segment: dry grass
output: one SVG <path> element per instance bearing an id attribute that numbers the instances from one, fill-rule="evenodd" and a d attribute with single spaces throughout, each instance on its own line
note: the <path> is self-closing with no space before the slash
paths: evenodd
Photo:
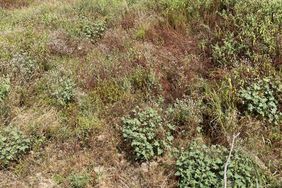
<path id="1" fill-rule="evenodd" d="M 19 8 L 27 6 L 33 1 L 31 0 L 0 0 L 0 7 L 11 9 L 12 8 Z"/>

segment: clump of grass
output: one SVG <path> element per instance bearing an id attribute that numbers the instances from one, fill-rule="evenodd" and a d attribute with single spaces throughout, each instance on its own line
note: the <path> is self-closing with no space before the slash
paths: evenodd
<path id="1" fill-rule="evenodd" d="M 97 88 L 93 91 L 92 96 L 95 95 L 96 95 L 105 103 L 112 103 L 116 102 L 120 100 L 125 96 L 126 92 L 122 86 L 118 83 L 114 81 L 105 81 L 103 82 L 97 86 Z"/>
<path id="2" fill-rule="evenodd" d="M 237 91 L 232 82 L 232 80 L 227 78 L 222 81 L 221 84 L 216 85 L 215 87 L 211 85 L 207 85 L 205 89 L 205 97 L 204 102 L 206 102 L 207 106 L 206 110 L 205 111 L 206 115 L 212 119 L 209 120 L 213 123 L 211 124 L 217 124 L 214 126 L 218 126 L 218 129 L 222 129 L 223 133 L 225 134 L 227 130 L 231 131 L 235 129 L 236 128 L 237 108 L 236 106 L 238 99 L 236 92 Z"/>
<path id="3" fill-rule="evenodd" d="M 136 69 L 130 77 L 128 78 L 131 85 L 132 92 L 143 92 L 145 95 L 154 94 L 158 95 L 161 91 L 162 89 L 158 78 L 154 72 L 150 70 Z"/>
<path id="4" fill-rule="evenodd" d="M 73 188 L 84 188 L 88 185 L 91 180 L 91 178 L 89 174 L 87 173 L 74 173 L 70 174 L 67 178 L 69 181 L 70 186 Z"/>
<path id="5" fill-rule="evenodd" d="M 181 127 L 190 126 L 194 126 L 200 124 L 202 121 L 202 116 L 201 112 L 200 103 L 188 98 L 189 97 L 185 97 L 183 100 L 177 99 L 175 103 L 170 107 L 167 109 L 169 118 L 175 123 L 173 124 L 175 124 Z"/>

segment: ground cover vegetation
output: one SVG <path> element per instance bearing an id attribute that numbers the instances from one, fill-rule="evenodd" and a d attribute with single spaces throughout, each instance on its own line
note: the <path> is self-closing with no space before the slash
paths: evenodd
<path id="1" fill-rule="evenodd" d="M 282 10 L 282 0 L 43 0 L 0 0 L 0 187 L 71 187 L 76 188 L 99 187 L 234 187 L 281 187 L 282 183 Z"/>

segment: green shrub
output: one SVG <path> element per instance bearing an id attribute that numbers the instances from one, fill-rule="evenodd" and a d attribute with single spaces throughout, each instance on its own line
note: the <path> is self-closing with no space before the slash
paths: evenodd
<path id="1" fill-rule="evenodd" d="M 164 119 L 161 116 L 158 111 L 152 108 L 147 108 L 143 110 L 139 108 L 134 110 L 132 116 L 123 118 L 123 136 L 130 144 L 134 151 L 137 160 L 149 160 L 156 156 L 162 155 L 167 147 L 168 149 L 173 139 L 171 132 L 174 128 L 172 125 L 165 123 Z"/>
<path id="2" fill-rule="evenodd" d="M 253 83 L 245 88 L 240 89 L 240 94 L 239 94 L 242 100 L 243 105 L 246 107 L 247 111 L 256 115 L 258 115 L 264 118 L 268 119 L 268 121 L 272 123 L 276 123 L 276 124 L 280 122 L 282 115 L 282 114 L 279 110 L 279 105 L 281 102 L 281 98 L 279 100 L 279 94 L 281 97 L 282 90 L 282 85 L 281 81 L 269 77 L 259 80 L 257 80 Z"/>
<path id="3" fill-rule="evenodd" d="M 19 158 L 29 150 L 31 145 L 31 141 L 18 130 L 10 127 L 7 127 L 0 131 L 0 167 L 5 167 L 11 162 L 17 161 Z"/>
<path id="4" fill-rule="evenodd" d="M 280 0 L 194 0 L 189 0 L 185 1 L 177 0 L 161 0 L 160 4 L 170 24 L 175 27 L 189 24 L 193 26 L 192 29 L 203 36 L 203 41 L 205 43 L 208 53 L 216 64 L 223 66 L 233 66 L 242 61 L 250 61 L 253 63 L 259 63 L 266 59 L 272 61 L 281 58 L 281 36 L 282 14 L 282 4 Z"/>
<path id="5" fill-rule="evenodd" d="M 82 37 L 84 37 L 90 39 L 93 43 L 97 42 L 98 39 L 102 38 L 103 35 L 106 29 L 106 26 L 104 21 L 97 21 L 94 23 L 85 18 L 80 21 L 79 35 Z"/>
<path id="6" fill-rule="evenodd" d="M 281 31 L 282 5 L 281 1 L 255 0 L 249 0 L 229 1 L 221 0 L 218 9 L 218 20 L 216 24 L 216 27 L 212 28 L 213 32 L 213 36 L 211 40 L 211 48 L 213 60 L 220 65 L 234 65 L 243 60 L 248 60 L 254 63 L 259 63 L 264 60 L 267 59 L 274 61 L 281 53 L 281 46 L 278 46 L 282 39 L 279 39 Z"/>
<path id="7" fill-rule="evenodd" d="M 10 81 L 8 79 L 0 78 L 0 102 L 2 102 L 8 94 L 10 89 Z"/>
<path id="8" fill-rule="evenodd" d="M 74 101 L 75 99 L 75 83 L 70 77 L 61 75 L 57 75 L 57 77 L 52 80 L 50 84 L 50 91 L 51 95 L 59 104 L 63 106 L 68 104 Z"/>
<path id="9" fill-rule="evenodd" d="M 208 147 L 204 145 L 200 145 L 194 142 L 191 145 L 188 150 L 182 152 L 177 160 L 176 165 L 177 170 L 176 174 L 179 178 L 179 187 L 223 187 L 224 179 L 224 166 L 227 159 L 228 153 L 229 153 L 227 149 L 221 146 L 214 146 Z M 249 188 L 254 187 L 264 187 L 266 183 L 266 176 L 262 173 L 258 167 L 251 159 L 247 157 L 243 154 L 239 152 L 235 152 L 231 158 L 231 162 L 228 166 L 227 177 L 228 183 L 228 187 L 247 187 Z"/>
<path id="10" fill-rule="evenodd" d="M 68 175 L 68 179 L 70 183 L 70 186 L 73 188 L 85 188 L 87 186 L 91 179 L 90 175 L 87 173 L 72 173 L 69 177 Z"/>

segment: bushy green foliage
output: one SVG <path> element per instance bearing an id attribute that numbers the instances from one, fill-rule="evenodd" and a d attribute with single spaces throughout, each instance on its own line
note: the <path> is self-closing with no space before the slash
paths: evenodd
<path id="1" fill-rule="evenodd" d="M 183 188 L 186 187 L 223 187 L 224 173 L 224 166 L 227 159 L 228 154 L 228 150 L 221 146 L 214 146 L 208 147 L 205 145 L 200 145 L 193 141 L 188 150 L 182 152 L 177 161 L 176 166 L 177 170 L 176 174 L 179 178 L 179 187 Z M 262 186 L 263 187 L 267 183 L 264 175 L 260 171 L 257 165 L 255 165 L 253 161 L 240 152 L 235 152 L 231 158 L 231 162 L 228 166 L 227 176 L 228 180 L 228 187 L 246 187 L 246 188 Z"/>
<path id="2" fill-rule="evenodd" d="M 69 177 L 68 175 L 68 179 L 70 183 L 70 186 L 73 188 L 85 188 L 90 181 L 91 179 L 90 175 L 87 173 L 72 173 Z"/>
<path id="3" fill-rule="evenodd" d="M 242 102 L 245 106 L 249 112 L 262 117 L 268 119 L 269 122 L 276 123 L 280 122 L 282 114 L 279 110 L 279 105 L 281 101 L 279 101 L 279 95 L 281 95 L 282 91 L 282 84 L 279 80 L 275 80 L 274 78 L 269 77 L 263 79 L 257 80 L 253 83 L 245 88 L 240 89 L 240 96 L 242 100 Z"/>
<path id="4" fill-rule="evenodd" d="M 200 107 L 199 103 L 198 103 L 193 100 L 189 98 L 185 97 L 185 98 L 181 100 L 177 99 L 175 103 L 169 108 L 168 109 L 168 116 L 174 123 L 174 124 L 182 126 L 185 125 L 196 125 L 203 121 L 202 120 L 201 114 Z"/>
<path id="5" fill-rule="evenodd" d="M 195 31 L 201 31 L 206 34 L 203 39 L 209 54 L 213 59 L 216 64 L 224 66 L 233 66 L 239 64 L 239 62 L 248 60 L 254 63 L 260 63 L 261 61 L 268 60 L 273 61 L 277 58 L 281 57 L 281 36 L 282 4 L 280 0 L 194 0 L 183 1 L 179 0 L 174 0 L 170 1 L 166 0 L 162 0 L 160 3 L 164 10 L 165 15 L 167 15 L 169 22 L 174 26 L 190 24 L 191 25 L 197 24 L 197 26 L 192 28 Z"/>
<path id="6" fill-rule="evenodd" d="M 221 0 L 218 9 L 218 14 L 219 20 L 216 24 L 216 26 L 213 30 L 214 36 L 211 41 L 212 50 L 212 56 L 215 62 L 221 65 L 234 65 L 243 60 L 248 60 L 255 63 L 259 63 L 266 59 L 273 60 L 278 57 L 282 50 L 280 46 L 281 40 L 279 37 L 281 29 L 282 7 L 281 1 L 255 0 L 251 0 L 227 1 Z"/>
<path id="7" fill-rule="evenodd" d="M 132 116 L 123 118 L 123 136 L 130 144 L 134 151 L 136 155 L 136 159 L 141 160 L 149 160 L 156 156 L 162 155 L 173 139 L 171 132 L 174 128 L 173 126 L 164 122 L 164 120 L 157 110 L 151 108 L 147 108 L 143 110 L 139 108 L 134 110 Z"/>
<path id="8" fill-rule="evenodd" d="M 29 150 L 31 145 L 31 141 L 18 130 L 14 128 L 8 127 L 0 131 L 0 167 L 5 167 L 11 162 L 16 161 L 24 154 Z"/>
<path id="9" fill-rule="evenodd" d="M 89 39 L 94 43 L 103 36 L 104 33 L 106 29 L 105 22 L 103 21 L 97 21 L 94 23 L 93 23 L 86 18 L 85 18 L 81 20 L 81 24 L 79 30 L 80 30 L 78 34 Z"/>
<path id="10" fill-rule="evenodd" d="M 10 89 L 10 81 L 8 79 L 4 78 L 0 78 L 0 102 L 2 102 L 8 94 L 8 93 Z"/>
<path id="11" fill-rule="evenodd" d="M 50 91 L 52 97 L 56 99 L 57 102 L 61 105 L 66 105 L 74 101 L 75 99 L 75 82 L 69 77 L 60 75 L 56 75 L 59 77 L 53 79 L 52 81 Z"/>

